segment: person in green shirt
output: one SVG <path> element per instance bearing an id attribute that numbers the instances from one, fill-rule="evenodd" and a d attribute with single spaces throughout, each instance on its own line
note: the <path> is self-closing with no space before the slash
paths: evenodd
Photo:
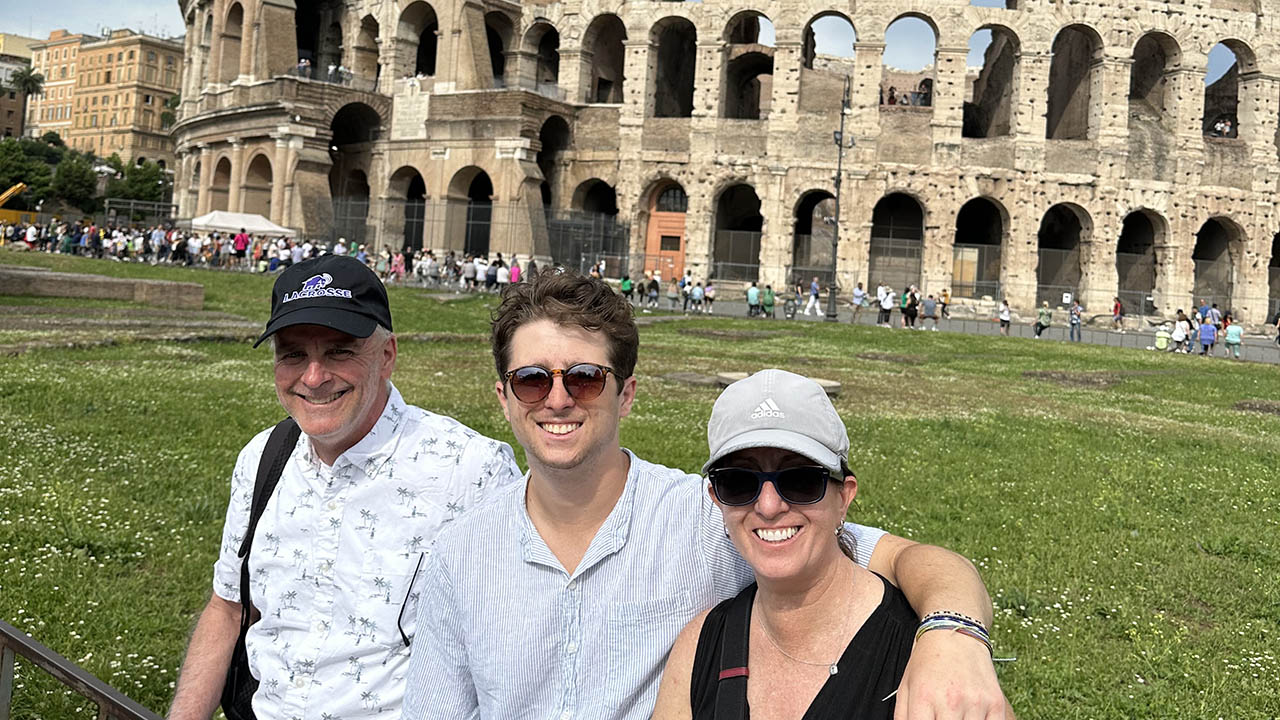
<path id="1" fill-rule="evenodd" d="M 1230 313 L 1224 317 L 1224 323 L 1228 323 L 1225 330 L 1225 348 L 1227 357 L 1233 355 L 1235 359 L 1240 359 L 1240 349 L 1242 344 L 1243 334 L 1243 326 L 1235 322 Z"/>
<path id="2" fill-rule="evenodd" d="M 632 303 L 633 289 L 633 284 L 628 274 L 624 274 L 621 279 L 620 286 L 620 292 L 627 300 L 630 305 Z"/>
<path id="3" fill-rule="evenodd" d="M 767 284 L 762 296 L 763 315 L 774 319 L 775 294 L 770 285 Z"/>
<path id="4" fill-rule="evenodd" d="M 1043 301 L 1042 305 L 1037 311 L 1037 321 L 1034 326 L 1034 337 L 1040 338 L 1043 331 L 1051 325 L 1052 315 L 1052 311 L 1050 310 L 1048 301 Z"/>

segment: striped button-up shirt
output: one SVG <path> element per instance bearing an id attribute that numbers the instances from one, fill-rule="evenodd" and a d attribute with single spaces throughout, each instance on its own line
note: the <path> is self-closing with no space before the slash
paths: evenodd
<path id="1" fill-rule="evenodd" d="M 467 508 L 507 487 L 523 486 L 510 446 L 482 436 L 453 419 L 408 406 L 394 388 L 380 417 L 367 436 L 326 467 L 313 452 L 306 436 L 301 436 L 257 527 L 250 557 L 252 603 L 263 615 L 246 636 L 250 669 L 261 682 L 252 704 L 258 717 L 276 720 L 322 720 L 327 718 L 395 720 L 400 715 L 409 650 L 401 631 L 412 639 L 417 598 L 410 589 L 415 568 L 440 529 Z M 246 446 L 236 462 L 221 552 L 214 569 L 214 590 L 221 598 L 240 603 L 240 560 L 237 555 L 246 528 L 257 467 L 270 431 L 263 431 Z"/>
<path id="2" fill-rule="evenodd" d="M 625 490 L 573 573 L 567 573 L 533 526 L 524 501 L 528 478 L 494 497 L 493 503 L 459 518 L 441 533 L 419 584 L 422 594 L 406 689 L 405 718 L 583 718 L 648 718 L 652 712 L 665 659 L 678 633 L 694 616 L 749 585 L 753 574 L 728 539 L 721 513 L 707 495 L 704 478 L 649 463 L 632 456 Z M 859 562 L 865 566 L 883 531 L 852 525 Z"/>

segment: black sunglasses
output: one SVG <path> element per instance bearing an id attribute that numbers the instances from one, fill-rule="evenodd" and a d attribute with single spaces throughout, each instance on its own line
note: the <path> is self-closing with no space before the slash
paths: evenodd
<path id="1" fill-rule="evenodd" d="M 798 466 L 771 472 L 732 467 L 711 468 L 707 475 L 718 501 L 727 506 L 743 506 L 753 504 L 758 498 L 765 483 L 772 482 L 778 495 L 789 504 L 798 505 L 815 504 L 824 498 L 828 482 L 836 480 L 825 467 L 818 466 Z"/>
<path id="2" fill-rule="evenodd" d="M 504 382 L 509 385 L 516 398 L 525 403 L 533 404 L 544 400 L 551 392 L 555 376 L 560 376 L 566 392 L 576 401 L 586 401 L 598 397 L 604 389 L 609 374 L 616 374 L 614 370 L 608 367 L 589 363 L 578 363 L 566 369 L 549 369 L 536 365 L 526 366 L 504 373 Z"/>

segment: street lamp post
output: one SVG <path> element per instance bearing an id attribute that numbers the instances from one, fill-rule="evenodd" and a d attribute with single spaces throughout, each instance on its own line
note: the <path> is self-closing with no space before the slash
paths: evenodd
<path id="1" fill-rule="evenodd" d="M 846 118 L 852 111 L 850 97 L 850 77 L 846 76 L 840 116 L 840 129 L 833 134 L 837 152 L 837 170 L 834 178 L 835 196 L 835 204 L 832 240 L 832 256 L 831 260 L 832 278 L 829 284 L 826 317 L 827 322 L 837 322 L 836 295 L 837 289 L 836 285 L 840 221 L 840 210 L 842 179 L 843 173 L 842 169 L 843 153 L 846 146 L 844 135 Z M 851 137 L 846 145 L 850 148 L 854 146 L 854 141 Z"/>

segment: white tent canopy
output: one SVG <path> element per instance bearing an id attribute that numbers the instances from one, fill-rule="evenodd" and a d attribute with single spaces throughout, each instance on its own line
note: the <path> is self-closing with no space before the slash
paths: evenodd
<path id="1" fill-rule="evenodd" d="M 259 214 L 237 213 L 222 211 L 214 211 L 191 220 L 191 226 L 193 230 L 202 231 L 215 231 L 237 233 L 242 228 L 251 235 L 279 236 L 287 236 L 291 237 L 296 234 L 294 230 L 277 225 Z"/>

